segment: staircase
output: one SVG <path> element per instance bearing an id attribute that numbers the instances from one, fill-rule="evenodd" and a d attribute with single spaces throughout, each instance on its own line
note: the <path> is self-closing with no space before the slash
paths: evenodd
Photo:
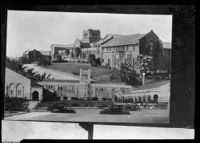
<path id="1" fill-rule="evenodd" d="M 31 110 L 35 109 L 36 108 L 38 103 L 40 102 L 38 101 L 29 101 L 29 104 L 28 109 Z"/>

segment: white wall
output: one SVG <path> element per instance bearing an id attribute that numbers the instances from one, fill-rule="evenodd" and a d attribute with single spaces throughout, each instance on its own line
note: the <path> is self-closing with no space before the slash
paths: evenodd
<path id="1" fill-rule="evenodd" d="M 24 88 L 24 95 L 26 98 L 30 98 L 31 88 L 31 80 L 11 70 L 7 68 L 6 67 L 5 77 L 5 81 L 6 85 L 10 85 L 8 84 L 12 83 L 16 84 L 21 83 Z"/>

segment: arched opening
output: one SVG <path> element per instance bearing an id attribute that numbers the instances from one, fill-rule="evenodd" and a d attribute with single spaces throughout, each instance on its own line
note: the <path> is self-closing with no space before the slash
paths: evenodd
<path id="1" fill-rule="evenodd" d="M 141 97 L 139 95 L 138 100 L 140 104 L 142 101 Z"/>
<path id="2" fill-rule="evenodd" d="M 38 101 L 39 99 L 39 95 L 38 91 L 34 91 L 32 94 L 32 100 L 34 101 Z"/>
<path id="3" fill-rule="evenodd" d="M 10 85 L 9 92 L 9 96 L 12 97 L 16 97 L 16 85 L 12 83 Z"/>
<path id="4" fill-rule="evenodd" d="M 149 94 L 148 98 L 148 102 L 151 102 L 151 96 Z"/>
<path id="5" fill-rule="evenodd" d="M 154 102 L 158 102 L 158 95 L 156 93 L 153 97 Z"/>
<path id="6" fill-rule="evenodd" d="M 17 97 L 21 97 L 22 98 L 24 96 L 23 91 L 24 93 L 23 88 L 23 87 L 21 83 L 20 83 L 18 84 L 17 85 Z"/>

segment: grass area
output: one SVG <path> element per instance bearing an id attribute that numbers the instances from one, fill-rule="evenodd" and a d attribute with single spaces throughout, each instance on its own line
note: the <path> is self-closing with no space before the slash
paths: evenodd
<path id="1" fill-rule="evenodd" d="M 45 68 L 48 68 L 61 71 L 74 74 L 75 75 L 79 75 L 80 73 L 80 69 L 82 69 L 86 70 L 91 69 L 91 78 L 97 81 L 98 82 L 108 82 L 109 74 L 109 69 L 107 68 L 97 67 L 93 67 L 89 64 L 73 63 L 51 63 L 53 64 L 49 66 L 45 66 Z"/>

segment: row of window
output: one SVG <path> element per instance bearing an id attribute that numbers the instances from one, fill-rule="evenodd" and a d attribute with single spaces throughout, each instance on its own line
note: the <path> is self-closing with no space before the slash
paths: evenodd
<path id="1" fill-rule="evenodd" d="M 133 50 L 134 52 L 135 48 L 136 47 L 128 46 L 125 46 L 121 47 L 111 47 L 103 48 L 103 51 L 129 51 Z"/>
<path id="2" fill-rule="evenodd" d="M 72 86 L 67 86 L 66 85 L 65 90 L 74 90 L 74 87 Z M 104 91 L 104 89 L 100 87 L 96 87 L 95 89 L 97 92 L 100 91 Z M 57 90 L 63 90 L 63 86 L 58 86 Z M 47 88 L 51 89 L 54 87 L 52 85 L 48 85 Z M 88 88 L 84 86 L 83 88 L 86 89 Z M 112 88 L 112 92 L 113 91 L 116 89 Z"/>
<path id="3" fill-rule="evenodd" d="M 65 90 L 74 90 L 74 87 L 70 86 L 67 86 L 66 88 L 65 86 Z M 58 85 L 57 90 L 63 90 L 63 87 L 61 86 L 59 86 Z M 51 85 L 46 86 L 47 88 L 52 89 L 54 87 Z"/>

